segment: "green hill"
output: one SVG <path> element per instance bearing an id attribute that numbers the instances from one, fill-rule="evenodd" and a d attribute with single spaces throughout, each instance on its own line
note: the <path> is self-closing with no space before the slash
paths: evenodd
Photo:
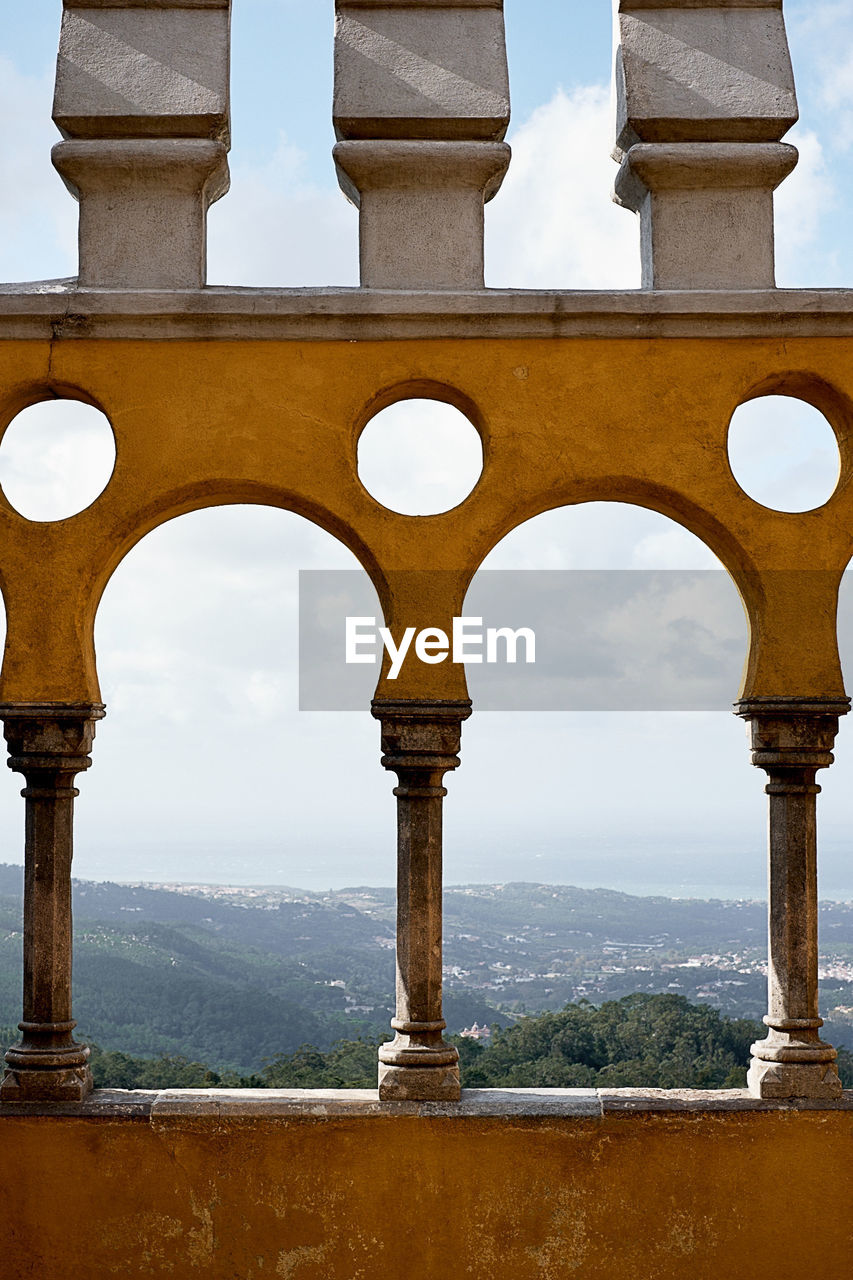
<path id="1" fill-rule="evenodd" d="M 318 894 L 284 887 L 226 888 L 214 886 L 128 885 L 74 881 L 75 942 L 74 1000 L 80 1035 L 109 1053 L 186 1060 L 216 1074 L 257 1075 L 268 1060 L 297 1052 L 306 1043 L 328 1053 L 337 1042 L 375 1041 L 386 1034 L 394 1006 L 394 890 L 357 887 Z M 766 908 L 763 903 L 640 898 L 610 890 L 515 883 L 446 888 L 444 1006 L 450 1035 L 476 1022 L 506 1028 L 520 1017 L 563 1009 L 584 999 L 599 1007 L 633 994 L 683 996 L 692 1004 L 736 1018 L 759 1018 L 766 1010 Z M 853 1047 L 853 904 L 823 903 L 820 919 L 825 974 L 821 995 L 829 1040 Z M 20 1016 L 22 869 L 0 865 L 0 1024 L 14 1025 Z M 353 1050 L 346 1050 L 343 1073 L 351 1076 Z"/>

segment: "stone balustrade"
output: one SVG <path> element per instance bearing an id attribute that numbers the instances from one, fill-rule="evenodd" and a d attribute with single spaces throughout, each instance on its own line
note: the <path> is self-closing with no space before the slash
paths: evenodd
<path id="1" fill-rule="evenodd" d="M 79 281 L 87 287 L 162 288 L 200 288 L 206 280 L 206 216 L 209 205 L 228 191 L 230 0 L 64 0 L 53 117 L 65 139 L 53 149 L 53 163 L 80 205 L 79 244 Z"/>
<path id="2" fill-rule="evenodd" d="M 816 771 L 830 766 L 838 719 L 848 708 L 834 635 L 838 585 L 851 554 L 850 360 L 853 296 L 773 292 L 773 190 L 797 160 L 781 139 L 798 114 L 780 0 L 620 0 L 617 11 L 617 199 L 640 214 L 645 295 L 488 294 L 483 288 L 483 209 L 507 172 L 509 97 L 502 0 L 336 0 L 333 160 L 343 189 L 359 208 L 363 291 L 204 290 L 206 208 L 227 189 L 229 0 L 64 0 L 54 114 L 62 134 L 53 162 L 80 204 L 80 277 L 57 299 L 42 287 L 0 293 L 0 407 L 7 421 L 27 403 L 73 391 L 111 414 L 120 465 L 100 499 L 73 520 L 32 526 L 0 502 L 0 570 L 9 625 L 0 691 L 11 768 L 26 776 L 24 1015 L 0 1093 L 4 1106 L 90 1106 L 86 1048 L 72 1039 L 70 890 L 74 777 L 86 768 L 101 706 L 92 628 L 102 588 L 124 554 L 159 521 L 220 501 L 264 501 L 304 513 L 355 548 L 400 622 L 423 624 L 428 607 L 452 618 L 477 567 L 506 532 L 552 506 L 598 498 L 635 502 L 676 516 L 718 555 L 737 582 L 753 627 L 739 714 L 751 723 L 753 762 L 767 773 L 770 802 L 770 948 L 768 1037 L 754 1045 L 749 1086 L 758 1099 L 834 1101 L 840 1092 L 835 1051 L 821 1040 L 817 993 Z M 383 766 L 397 775 L 398 940 L 396 1038 L 380 1050 L 380 1102 L 458 1104 L 457 1052 L 444 1039 L 441 980 L 442 779 L 458 766 L 462 723 L 470 713 L 462 676 L 432 679 L 393 698 L 381 680 L 372 712 L 381 723 Z M 441 517 L 412 521 L 375 504 L 359 483 L 354 448 L 372 407 L 425 392 L 465 406 L 486 444 L 484 473 L 472 497 Z M 800 395 L 825 411 L 840 437 L 843 478 L 826 508 L 803 515 L 766 512 L 739 490 L 726 458 L 726 426 L 739 402 L 776 391 Z M 401 576 L 428 589 L 394 593 Z"/>
<path id="3" fill-rule="evenodd" d="M 774 284 L 773 191 L 797 164 L 797 151 L 779 141 L 799 117 L 781 0 L 618 0 L 615 82 L 617 108 L 615 157 L 620 163 L 615 199 L 640 216 L 643 286 L 652 289 L 698 289 L 771 288 Z"/>

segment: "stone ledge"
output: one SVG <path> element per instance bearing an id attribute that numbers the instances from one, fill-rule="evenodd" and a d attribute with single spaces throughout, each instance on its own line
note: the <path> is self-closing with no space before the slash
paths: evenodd
<path id="1" fill-rule="evenodd" d="M 610 1115 L 646 1113 L 689 1116 L 765 1112 L 853 1112 L 853 1089 L 836 1101 L 754 1099 L 746 1090 L 714 1091 L 627 1089 L 465 1089 L 460 1103 L 380 1102 L 376 1090 L 175 1090 L 153 1091 L 97 1090 L 82 1104 L 0 1104 L 0 1119 L 34 1117 L 167 1121 L 173 1119 L 223 1120 L 232 1119 L 357 1119 L 402 1117 L 484 1119 L 549 1118 L 596 1120 Z"/>
<path id="2" fill-rule="evenodd" d="M 605 291 L 548 292 L 490 289 L 467 292 L 374 290 L 354 288 L 289 289 L 222 287 L 175 291 L 78 289 L 74 279 L 0 285 L 0 338 L 42 340 L 102 339 L 276 341 L 416 340 L 425 338 L 518 339 L 548 338 L 767 337 L 853 336 L 853 289 L 827 289 L 727 291 Z"/>

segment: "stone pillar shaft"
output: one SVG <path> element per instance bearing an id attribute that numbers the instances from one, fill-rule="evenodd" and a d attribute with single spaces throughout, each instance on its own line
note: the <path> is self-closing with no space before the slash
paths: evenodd
<path id="1" fill-rule="evenodd" d="M 753 1044 L 748 1083 L 753 1095 L 768 1098 L 831 1098 L 840 1095 L 841 1086 L 835 1065 L 836 1050 L 821 1040 L 818 1001 L 818 918 L 816 798 L 821 789 L 815 782 L 817 770 L 830 766 L 839 716 L 849 709 L 847 701 L 821 702 L 791 699 L 787 700 L 749 700 L 739 704 L 738 713 L 751 723 L 753 763 L 768 774 L 769 820 L 769 914 L 767 1039 Z"/>
<path id="2" fill-rule="evenodd" d="M 26 802 L 25 843 L 23 1018 L 19 1026 L 23 1036 L 6 1054 L 7 1071 L 0 1087 L 2 1101 L 82 1101 L 93 1084 L 87 1063 L 90 1050 L 74 1041 L 71 996 L 72 952 L 71 869 L 73 849 L 73 805 L 78 792 L 73 783 L 77 773 L 87 769 L 96 720 L 103 716 L 103 707 L 90 705 L 58 707 L 31 705 L 0 708 L 10 752 L 9 767 L 24 774 L 26 785 L 22 793 Z"/>
<path id="3" fill-rule="evenodd" d="M 53 148 L 51 160 L 79 206 L 79 285 L 84 288 L 156 289 L 199 289 L 206 283 L 206 236 L 208 207 L 228 191 L 230 0 L 63 0 L 53 118 L 64 139 Z"/>
<path id="4" fill-rule="evenodd" d="M 818 1013 L 817 974 L 817 899 L 816 798 L 821 788 L 814 783 L 815 771 L 810 769 L 787 772 L 770 769 L 766 792 L 769 797 L 769 902 L 770 914 L 768 972 L 768 1024 L 778 1028 L 798 1029 L 806 1024 L 815 1029 L 821 1025 Z"/>
<path id="5" fill-rule="evenodd" d="M 511 113 L 502 0 L 336 0 L 334 95 L 333 117 L 337 143 L 333 153 L 340 186 L 360 213 L 360 284 L 368 288 L 469 290 L 484 288 L 484 205 L 497 193 L 509 165 L 510 149 L 503 142 Z"/>
<path id="6" fill-rule="evenodd" d="M 797 164 L 797 150 L 780 142 L 799 115 L 781 0 L 617 0 L 614 84 L 616 104 L 616 159 L 621 165 L 615 192 L 616 202 L 640 214 L 644 289 L 769 289 L 775 286 L 773 192 Z"/>
<path id="7" fill-rule="evenodd" d="M 26 801 L 25 834 L 24 936 L 25 940 L 23 1008 L 23 1019 L 36 1036 L 46 1027 L 71 1023 L 71 866 L 73 831 L 73 802 L 79 791 L 69 784 L 73 775 L 57 770 L 30 770 L 22 794 Z"/>
<path id="8" fill-rule="evenodd" d="M 442 1034 L 446 1025 L 442 1013 L 442 804 L 446 791 L 441 782 L 446 771 L 457 768 L 461 723 L 470 713 L 470 703 L 373 703 L 373 713 L 382 723 L 383 766 L 397 774 L 399 784 L 394 791 L 397 801 L 398 859 L 396 1015 L 391 1024 L 396 1038 L 379 1049 L 379 1097 L 388 1100 L 457 1100 L 460 1094 L 457 1050 L 444 1042 Z"/>
<path id="9" fill-rule="evenodd" d="M 442 801 L 447 792 L 441 784 L 442 770 L 401 772 L 401 785 L 393 790 L 397 798 L 398 854 L 397 892 L 398 898 L 397 983 L 397 1014 L 391 1025 L 401 1034 L 440 1038 L 445 1025 L 441 1015 L 442 995 Z"/>

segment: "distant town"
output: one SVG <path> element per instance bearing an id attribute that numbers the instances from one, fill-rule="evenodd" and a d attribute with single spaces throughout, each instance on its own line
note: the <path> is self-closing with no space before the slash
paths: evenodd
<path id="1" fill-rule="evenodd" d="M 340 1038 L 382 1035 L 393 1012 L 396 895 L 392 889 L 363 887 L 317 893 L 291 888 L 159 883 L 116 884 L 79 881 L 75 883 L 75 1013 L 82 1031 L 102 1046 L 135 1054 L 181 1054 L 223 1070 L 256 1071 L 264 1061 L 309 1042 L 325 1049 Z M 582 999 L 596 1005 L 634 993 L 677 994 L 736 1018 L 760 1019 L 766 1011 L 766 904 L 752 900 L 726 901 L 633 896 L 612 890 L 526 883 L 449 886 L 445 892 L 444 941 L 445 1014 L 450 1033 L 481 1041 L 527 1014 L 555 1011 Z M 853 903 L 826 902 L 820 912 L 821 1006 L 829 1040 L 853 1048 Z M 20 1015 L 21 868 L 0 866 L 0 1025 L 14 1026 Z"/>

